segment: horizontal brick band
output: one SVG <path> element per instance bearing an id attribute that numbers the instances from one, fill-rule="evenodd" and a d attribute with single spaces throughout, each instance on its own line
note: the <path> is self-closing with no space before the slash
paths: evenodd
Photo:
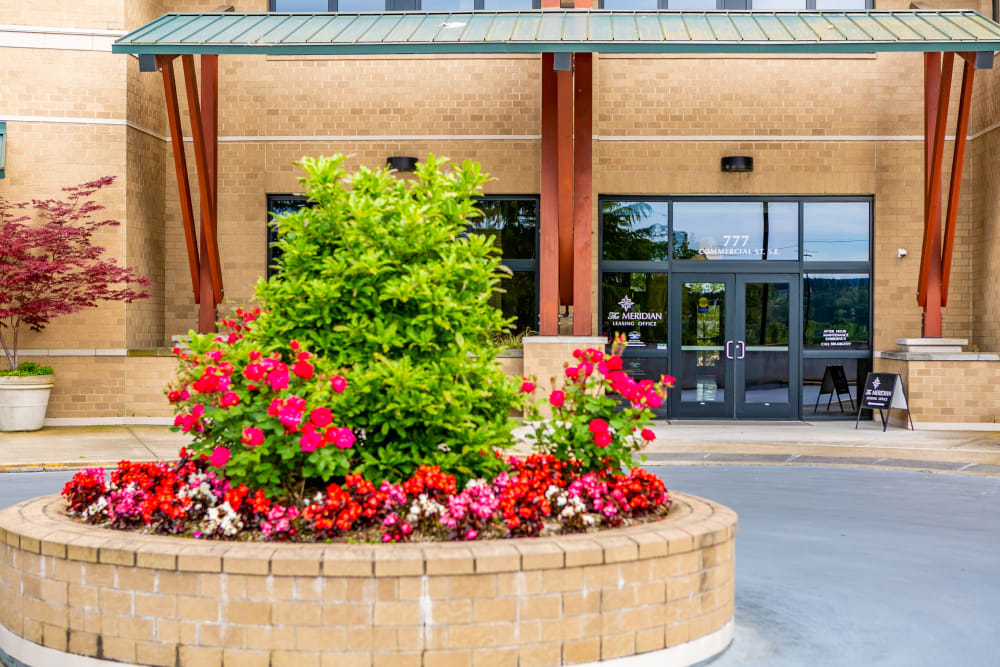
<path id="1" fill-rule="evenodd" d="M 598 533 L 521 540 L 394 545 L 226 543 L 116 532 L 77 523 L 64 516 L 64 502 L 56 496 L 41 497 L 0 511 L 0 598 L 11 601 L 0 610 L 0 625 L 29 642 L 82 656 L 152 665 L 222 664 L 223 659 L 254 661 L 307 660 L 336 655 L 340 664 L 372 664 L 391 657 L 395 664 L 470 664 L 489 653 L 499 665 L 583 663 L 662 650 L 719 632 L 733 617 L 733 543 L 738 519 L 732 509 L 692 496 L 674 493 L 675 505 L 665 521 Z"/>

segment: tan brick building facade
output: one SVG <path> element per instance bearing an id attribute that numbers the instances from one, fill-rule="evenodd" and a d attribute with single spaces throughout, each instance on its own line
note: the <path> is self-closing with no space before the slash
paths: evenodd
<path id="1" fill-rule="evenodd" d="M 923 79 L 919 53 L 746 57 L 732 56 L 604 55 L 595 60 L 593 234 L 599 231 L 598 195 L 857 195 L 873 197 L 872 351 L 894 350 L 896 338 L 920 336 L 921 312 L 915 299 L 923 221 Z M 101 236 L 110 253 L 154 281 L 150 298 L 128 306 L 109 305 L 58 320 L 43 333 L 29 336 L 22 346 L 55 366 L 59 377 L 48 417 L 115 420 L 164 417 L 170 413 L 150 379 L 166 375 L 162 358 L 129 356 L 129 351 L 164 348 L 197 323 L 159 75 L 140 74 L 137 58 L 110 54 L 110 40 L 169 11 L 212 10 L 218 3 L 205 0 L 42 0 L 31 3 L 8 3 L 0 31 L 0 120 L 8 121 L 7 177 L 0 181 L 0 195 L 13 200 L 53 196 L 60 187 L 111 174 L 118 178 L 103 202 L 122 225 Z M 540 58 L 532 55 L 282 57 L 257 55 L 220 57 L 219 239 L 227 309 L 247 303 L 266 266 L 266 195 L 297 191 L 295 160 L 305 155 L 349 154 L 349 167 L 383 165 L 387 156 L 436 154 L 479 161 L 495 179 L 487 187 L 490 194 L 539 194 L 541 117 Z M 994 230 L 1000 222 L 1000 84 L 994 71 L 978 71 L 944 335 L 967 339 L 981 351 L 1000 352 L 1000 235 Z M 753 155 L 756 169 L 744 175 L 719 172 L 721 156 Z M 598 333 L 599 243 L 591 256 L 594 333 Z M 962 418 L 990 422 L 1000 406 L 991 399 Z M 236 0 L 236 11 L 267 11 L 267 0 Z M 949 134 L 953 129 L 960 76 L 955 76 Z M 909 2 L 890 0 L 877 8 L 904 9 Z M 992 4 L 984 0 L 971 8 L 990 16 Z M 969 3 L 942 0 L 937 8 L 968 7 Z"/>

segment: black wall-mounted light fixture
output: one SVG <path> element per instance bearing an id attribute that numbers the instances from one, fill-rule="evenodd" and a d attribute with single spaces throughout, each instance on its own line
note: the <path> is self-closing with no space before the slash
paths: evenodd
<path id="1" fill-rule="evenodd" d="M 419 158 L 404 156 L 392 156 L 387 158 L 386 163 L 391 169 L 401 172 L 410 172 L 414 171 Z"/>
<path id="2" fill-rule="evenodd" d="M 726 156 L 721 158 L 721 170 L 724 172 L 753 172 L 753 158 L 748 156 Z"/>

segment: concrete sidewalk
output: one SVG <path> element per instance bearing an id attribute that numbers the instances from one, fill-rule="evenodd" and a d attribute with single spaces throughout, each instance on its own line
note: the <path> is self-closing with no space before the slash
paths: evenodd
<path id="1" fill-rule="evenodd" d="M 852 422 L 658 422 L 652 427 L 658 438 L 646 449 L 648 464 L 671 463 L 710 464 L 715 463 L 852 465 L 948 471 L 972 474 L 1000 474 L 1000 433 L 980 431 L 942 430 L 909 431 L 892 427 L 885 433 L 874 422 L 863 422 L 857 431 Z M 112 465 L 123 459 L 139 461 L 174 458 L 188 440 L 187 436 L 159 426 L 95 426 L 91 427 L 48 427 L 36 432 L 0 434 L 0 471 L 73 469 L 98 465 Z"/>

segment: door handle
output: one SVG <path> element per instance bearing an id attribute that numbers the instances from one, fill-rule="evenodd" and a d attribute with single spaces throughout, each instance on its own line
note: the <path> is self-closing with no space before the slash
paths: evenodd
<path id="1" fill-rule="evenodd" d="M 746 346 L 745 341 L 735 341 L 737 346 L 738 353 L 737 359 L 743 360 L 745 357 Z"/>
<path id="2" fill-rule="evenodd" d="M 727 340 L 725 346 L 726 359 L 731 360 L 734 358 L 731 351 L 730 350 L 730 345 L 735 341 L 729 340 Z"/>

